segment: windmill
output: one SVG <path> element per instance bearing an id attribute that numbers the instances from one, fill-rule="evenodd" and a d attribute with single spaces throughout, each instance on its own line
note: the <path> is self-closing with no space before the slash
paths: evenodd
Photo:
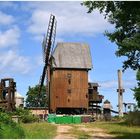
<path id="1" fill-rule="evenodd" d="M 50 67 L 51 63 L 52 53 L 54 46 L 56 31 L 56 26 L 57 22 L 54 15 L 51 15 L 50 17 L 47 33 L 46 37 L 45 35 L 42 43 L 43 57 L 44 65 L 42 74 L 40 78 L 39 85 L 39 96 L 41 93 L 42 87 L 44 83 L 45 78 L 46 76 L 46 92 L 49 93 L 49 89 L 50 77 Z"/>

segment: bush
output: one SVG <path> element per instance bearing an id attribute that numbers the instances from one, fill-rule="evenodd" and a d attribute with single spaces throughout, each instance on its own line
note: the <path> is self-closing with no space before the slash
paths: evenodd
<path id="1" fill-rule="evenodd" d="M 23 124 L 24 123 L 28 123 L 35 122 L 39 121 L 39 118 L 35 116 L 31 115 L 33 114 L 28 114 L 27 116 L 23 115 L 24 116 L 21 116 Z"/>
<path id="2" fill-rule="evenodd" d="M 136 112 L 131 112 L 127 115 L 126 119 L 126 123 L 129 125 L 135 125 L 140 126 L 140 111 L 134 111 Z"/>
<path id="3" fill-rule="evenodd" d="M 11 116 L 6 113 L 0 112 L 0 139 L 11 138 L 9 139 L 13 138 L 11 139 L 25 138 L 25 134 L 23 129 L 19 126 L 20 125 L 12 121 Z"/>
<path id="4" fill-rule="evenodd" d="M 21 119 L 20 117 L 21 122 L 26 123 L 30 123 L 39 121 L 39 118 L 36 116 L 32 115 L 32 114 L 29 110 L 20 108 L 17 108 L 16 111 L 11 113 L 10 115 L 17 115 L 21 117 Z"/>

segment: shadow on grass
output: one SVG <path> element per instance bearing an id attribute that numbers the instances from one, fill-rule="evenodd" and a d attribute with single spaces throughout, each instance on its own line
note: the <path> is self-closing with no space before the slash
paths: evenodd
<path id="1" fill-rule="evenodd" d="M 113 132 L 109 134 L 119 135 L 113 138 L 120 139 L 140 139 L 140 133 L 129 133 L 125 132 L 121 133 L 118 134 L 118 132 L 114 133 L 116 132 Z"/>
<path id="2" fill-rule="evenodd" d="M 130 132 L 125 132 L 125 129 L 124 131 L 120 132 L 122 131 L 118 132 L 114 132 L 114 131 L 109 134 L 111 134 L 118 135 L 114 138 L 125 139 L 140 139 L 140 132 L 133 132 L 136 130 L 132 130 L 132 132 L 128 131 Z M 125 122 L 118 122 L 113 124 L 124 127 L 128 126 L 126 127 L 131 128 L 133 129 L 134 127 L 138 128 L 140 127 L 136 126 L 133 127 L 129 125 Z"/>

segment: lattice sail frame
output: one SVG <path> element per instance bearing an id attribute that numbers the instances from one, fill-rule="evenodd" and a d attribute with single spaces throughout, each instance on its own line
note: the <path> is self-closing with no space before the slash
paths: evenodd
<path id="1" fill-rule="evenodd" d="M 48 88 L 49 84 L 47 83 L 49 83 L 48 79 L 49 75 L 47 74 L 49 74 L 48 70 L 49 70 L 50 60 L 54 46 L 56 33 L 56 28 L 57 22 L 54 15 L 51 15 L 50 18 L 48 28 L 47 33 L 43 40 L 42 44 L 43 56 L 43 60 L 45 64 L 43 70 L 42 74 L 40 78 L 39 85 L 39 95 L 41 92 L 41 90 L 46 76 L 46 82 Z"/>

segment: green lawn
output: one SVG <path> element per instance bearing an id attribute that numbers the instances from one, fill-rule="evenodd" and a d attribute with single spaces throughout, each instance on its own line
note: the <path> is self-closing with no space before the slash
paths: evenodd
<path id="1" fill-rule="evenodd" d="M 49 139 L 54 137 L 55 135 L 56 137 L 56 131 L 57 127 L 55 125 L 47 123 L 48 122 L 44 122 L 40 123 L 35 123 L 21 124 L 21 125 L 25 132 L 25 138 L 28 139 Z"/>
<path id="2" fill-rule="evenodd" d="M 115 123 L 111 122 L 92 122 L 94 123 L 90 123 L 85 126 L 88 127 L 93 127 L 91 128 L 95 127 L 104 129 L 106 132 L 116 136 L 116 138 L 123 139 L 140 139 L 140 127 L 132 126 L 134 127 L 130 126 L 129 126 L 122 122 L 120 123 L 113 122 Z"/>

